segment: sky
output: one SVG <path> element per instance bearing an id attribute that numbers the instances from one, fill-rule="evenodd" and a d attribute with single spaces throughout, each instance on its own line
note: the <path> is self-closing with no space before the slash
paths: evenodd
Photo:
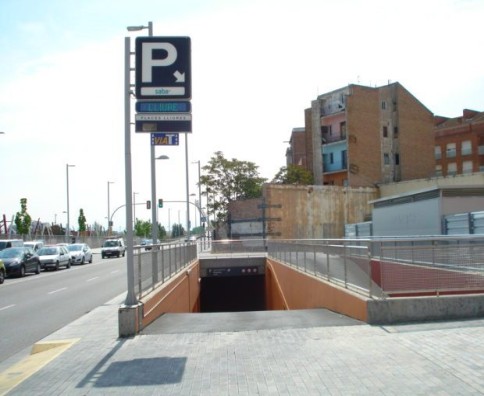
<path id="1" fill-rule="evenodd" d="M 126 26 L 153 24 L 153 36 L 187 36 L 191 37 L 192 99 L 193 133 L 180 135 L 180 146 L 155 146 L 155 156 L 166 155 L 169 159 L 156 162 L 156 196 L 165 200 L 164 208 L 158 210 L 159 221 L 167 228 L 174 223 L 186 224 L 186 204 L 172 201 L 186 201 L 186 166 L 188 162 L 189 194 L 198 194 L 198 160 L 202 168 L 218 150 L 227 158 L 253 162 L 259 167 L 260 176 L 271 180 L 285 163 L 285 153 L 292 129 L 304 126 L 304 111 L 318 95 L 353 84 L 376 86 L 398 81 L 437 116 L 457 117 L 465 107 L 484 112 L 484 37 L 481 26 L 484 15 L 484 0 L 203 0 L 43 0 L 0 0 L 0 132 L 0 190 L 0 212 L 9 222 L 20 208 L 20 198 L 27 198 L 28 212 L 34 220 L 65 225 L 67 221 L 67 172 L 69 176 L 70 228 L 78 229 L 77 218 L 82 207 L 89 225 L 96 223 L 107 226 L 109 184 L 109 204 L 115 231 L 126 230 L 125 144 L 124 137 L 124 40 L 130 36 L 133 49 L 135 37 L 148 35 L 148 31 L 128 32 Z M 133 132 L 131 136 L 132 188 L 137 204 L 151 199 L 150 134 Z M 136 205 L 135 218 L 151 220 L 151 213 L 144 205 Z M 191 205 L 191 218 L 195 217 L 195 207 Z"/>

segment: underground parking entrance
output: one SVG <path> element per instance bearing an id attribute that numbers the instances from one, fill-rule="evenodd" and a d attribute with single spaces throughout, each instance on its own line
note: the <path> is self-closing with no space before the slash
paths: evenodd
<path id="1" fill-rule="evenodd" d="M 266 310 L 265 291 L 265 257 L 258 257 L 255 258 L 207 259 L 201 260 L 200 275 L 200 313 L 221 312 L 262 311 Z"/>

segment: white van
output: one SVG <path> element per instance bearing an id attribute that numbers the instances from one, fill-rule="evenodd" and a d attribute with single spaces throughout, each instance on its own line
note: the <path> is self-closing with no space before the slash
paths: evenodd
<path id="1" fill-rule="evenodd" d="M 102 259 L 106 257 L 116 257 L 125 256 L 126 247 L 122 238 L 111 238 L 104 241 L 101 251 Z"/>
<path id="2" fill-rule="evenodd" d="M 31 248 L 36 252 L 45 245 L 43 241 L 26 241 L 28 242 L 24 242 L 24 246 L 30 247 Z"/>
<path id="3" fill-rule="evenodd" d="M 19 239 L 8 239 L 6 240 L 0 240 L 0 250 L 2 250 L 6 248 L 15 247 L 20 247 L 24 246 L 24 244 L 23 240 Z"/>

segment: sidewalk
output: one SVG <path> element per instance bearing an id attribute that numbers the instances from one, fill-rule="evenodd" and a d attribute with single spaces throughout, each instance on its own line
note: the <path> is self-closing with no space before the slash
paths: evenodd
<path id="1" fill-rule="evenodd" d="M 216 315 L 211 317 L 213 327 L 198 330 L 196 322 L 200 316 L 214 314 L 195 314 L 192 319 L 186 315 L 170 314 L 158 319 L 155 327 L 144 334 L 129 339 L 118 339 L 117 309 L 123 299 L 117 298 L 93 311 L 41 341 L 39 348 L 48 348 L 53 341 L 57 347 L 38 353 L 37 371 L 6 394 L 13 395 L 264 395 L 484 395 L 484 319 L 467 321 L 393 326 L 370 326 L 365 324 L 343 323 L 315 327 L 313 322 L 302 323 L 305 327 L 271 328 L 270 322 L 255 329 L 246 329 L 242 331 L 213 331 Z M 17 366 L 6 378 L 19 375 L 21 366 Z M 5 373 L 1 373 L 0 396 L 5 383 Z M 178 330 L 172 325 L 180 318 Z M 60 355 L 52 352 L 60 347 Z M 73 343 L 62 344 L 63 339 Z M 227 323 L 228 316 L 220 319 Z"/>

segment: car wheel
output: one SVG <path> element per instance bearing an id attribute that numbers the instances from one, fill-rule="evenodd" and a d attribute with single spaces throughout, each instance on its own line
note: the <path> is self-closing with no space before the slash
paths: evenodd
<path id="1" fill-rule="evenodd" d="M 37 263 L 35 271 L 35 274 L 38 274 L 36 275 L 40 274 L 40 269 L 41 271 L 40 264 Z"/>
<path id="2" fill-rule="evenodd" d="M 66 266 L 67 269 L 71 268 L 71 262 L 72 261 L 68 260 Z"/>
<path id="3" fill-rule="evenodd" d="M 124 250 L 122 256 L 125 257 L 125 252 Z"/>
<path id="4" fill-rule="evenodd" d="M 92 253 L 89 260 L 89 263 L 92 263 L 93 261 Z"/>
<path id="5" fill-rule="evenodd" d="M 106 258 L 104 257 L 106 256 L 102 255 L 102 259 Z"/>
<path id="6" fill-rule="evenodd" d="M 55 265 L 55 270 L 58 271 L 59 269 L 59 262 L 57 261 Z"/>
<path id="7" fill-rule="evenodd" d="M 85 256 L 83 256 L 81 260 L 81 265 L 84 265 L 85 263 Z"/>
<path id="8" fill-rule="evenodd" d="M 4 283 L 5 275 L 4 271 L 2 270 L 0 270 L 0 284 L 3 284 Z"/>
<path id="9" fill-rule="evenodd" d="M 20 268 L 20 272 L 19 276 L 22 277 L 26 276 L 25 275 L 25 267 L 22 265 Z"/>

